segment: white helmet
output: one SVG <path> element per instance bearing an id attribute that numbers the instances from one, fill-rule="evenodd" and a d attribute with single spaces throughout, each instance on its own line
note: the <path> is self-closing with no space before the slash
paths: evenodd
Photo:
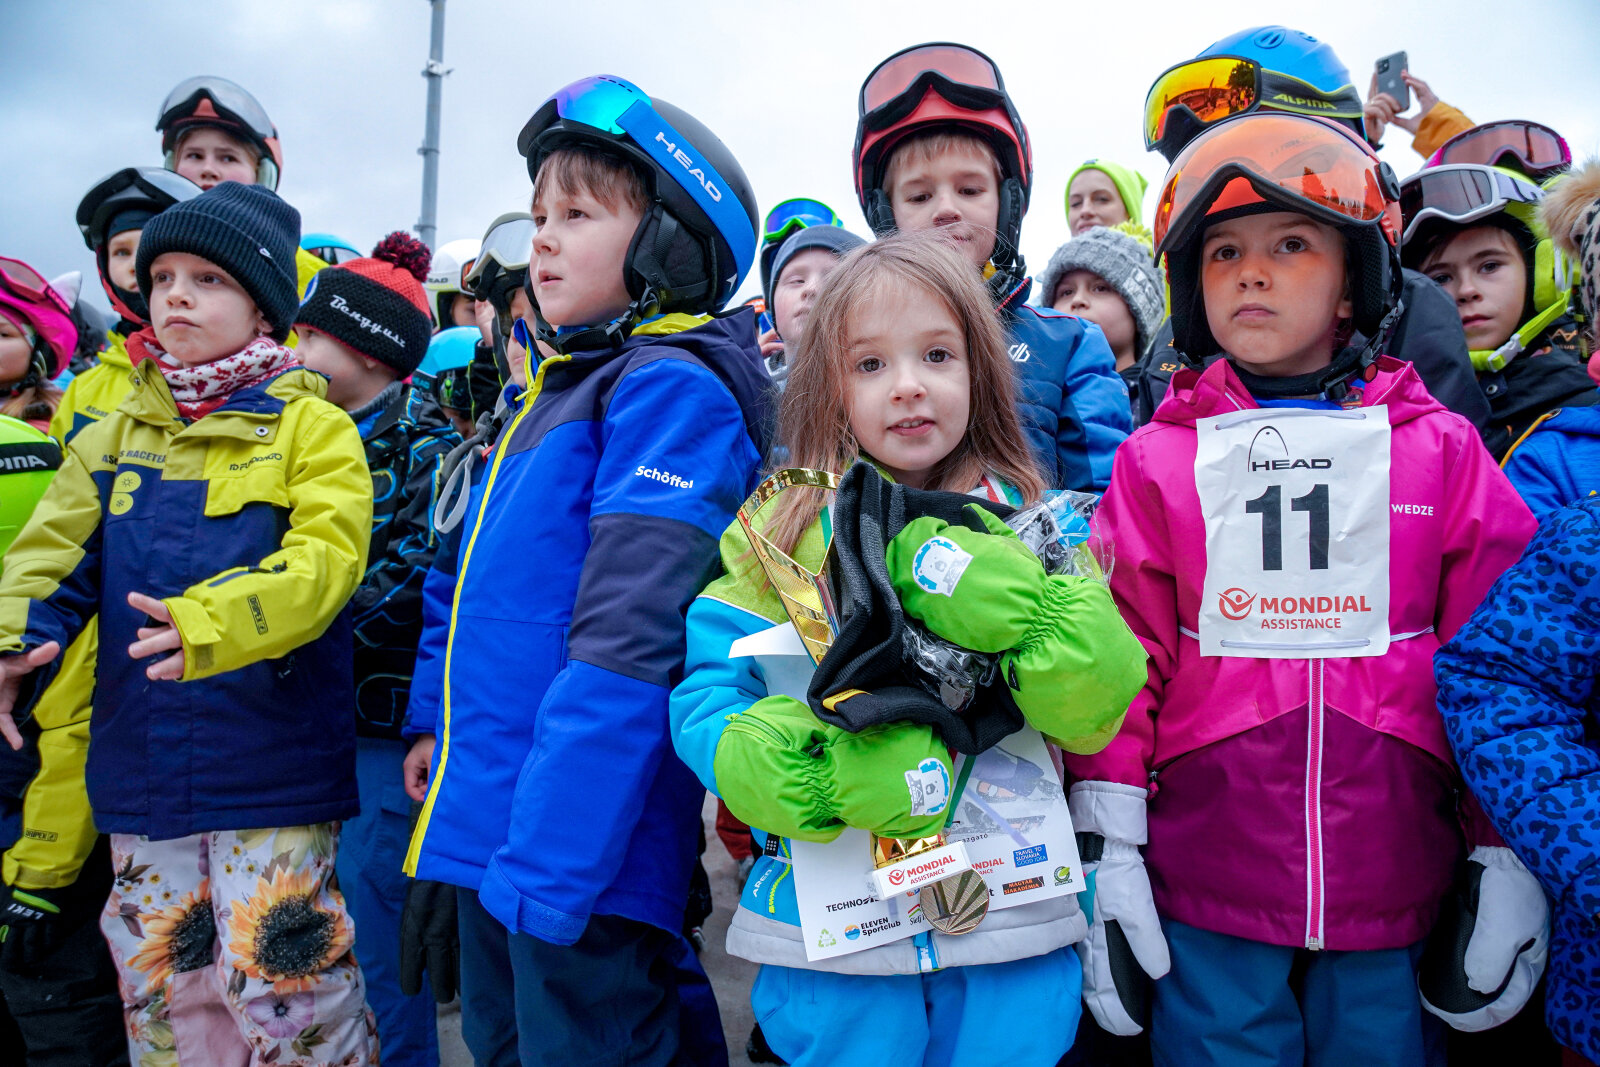
<path id="1" fill-rule="evenodd" d="M 434 312 L 437 326 L 443 328 L 453 325 L 448 314 L 454 296 L 461 293 L 464 269 L 470 266 L 479 254 L 481 239 L 464 238 L 445 243 L 434 252 L 424 288 L 433 294 Z"/>

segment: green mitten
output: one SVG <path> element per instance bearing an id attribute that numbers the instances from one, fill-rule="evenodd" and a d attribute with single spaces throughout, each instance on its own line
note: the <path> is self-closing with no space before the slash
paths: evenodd
<path id="1" fill-rule="evenodd" d="M 1040 561 L 1001 520 L 975 504 L 968 509 L 981 518 L 989 533 L 980 533 L 930 517 L 914 519 L 892 539 L 885 554 L 889 576 L 906 612 L 939 636 L 965 649 L 993 654 L 1017 647 L 1033 625 L 1045 598 L 1047 577 Z"/>
<path id="2" fill-rule="evenodd" d="M 806 704 L 787 696 L 767 696 L 743 712 L 730 716 L 717 747 L 713 765 L 719 792 L 732 814 L 753 826 L 785 837 L 818 842 L 832 841 L 846 825 L 890 837 L 920 837 L 935 833 L 944 822 L 952 782 L 947 751 L 929 726 L 910 723 L 887 724 L 852 733 L 818 720 Z"/>

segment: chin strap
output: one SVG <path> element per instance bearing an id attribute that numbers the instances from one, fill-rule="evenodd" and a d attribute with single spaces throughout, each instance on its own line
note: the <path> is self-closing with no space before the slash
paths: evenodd
<path id="1" fill-rule="evenodd" d="M 646 288 L 639 298 L 633 301 L 623 314 L 605 324 L 593 326 L 563 334 L 544 320 L 536 301 L 532 307 L 536 325 L 535 336 L 558 354 L 569 355 L 575 350 L 591 350 L 597 348 L 606 348 L 617 351 L 647 316 L 646 308 L 652 315 L 659 302 L 654 288 Z"/>
<path id="2" fill-rule="evenodd" d="M 1309 373 L 1290 377 L 1272 377 L 1253 374 L 1231 359 L 1234 371 L 1252 395 L 1276 399 L 1289 398 L 1316 397 L 1336 403 L 1342 402 L 1349 393 L 1351 380 L 1364 375 L 1381 353 L 1404 311 L 1403 301 L 1397 301 L 1380 322 L 1373 335 L 1361 348 L 1347 347 L 1336 354 L 1328 366 Z"/>
<path id="3" fill-rule="evenodd" d="M 1567 310 L 1567 301 L 1564 293 L 1559 299 L 1540 312 L 1514 332 L 1508 340 L 1495 350 L 1470 350 L 1469 355 L 1475 370 L 1480 373 L 1501 371 L 1511 362 L 1525 351 L 1528 341 L 1536 339 Z"/>

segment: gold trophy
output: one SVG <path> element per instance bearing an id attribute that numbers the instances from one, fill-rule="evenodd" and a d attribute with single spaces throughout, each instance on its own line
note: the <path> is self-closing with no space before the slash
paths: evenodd
<path id="1" fill-rule="evenodd" d="M 787 489 L 800 487 L 837 490 L 841 477 L 830 472 L 801 468 L 785 468 L 764 479 L 741 506 L 736 516 L 757 558 L 814 663 L 819 665 L 838 634 L 838 616 L 827 577 L 826 556 L 821 571 L 809 571 L 757 531 L 754 520 L 764 506 Z M 989 892 L 981 876 L 970 868 L 922 887 L 917 894 L 923 917 L 939 932 L 962 935 L 977 928 L 989 908 Z M 919 839 L 882 838 L 871 834 L 871 852 L 875 869 L 882 869 L 944 848 L 948 843 L 943 832 Z M 961 797 L 953 796 L 949 799 L 953 810 Z"/>

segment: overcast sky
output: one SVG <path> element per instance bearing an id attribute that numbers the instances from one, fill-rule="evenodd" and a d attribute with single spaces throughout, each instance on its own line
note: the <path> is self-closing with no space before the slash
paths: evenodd
<path id="1" fill-rule="evenodd" d="M 496 214 L 526 208 L 531 186 L 514 141 L 525 120 L 554 89 L 591 73 L 616 73 L 688 110 L 717 132 L 742 161 L 764 209 L 789 196 L 821 197 L 864 235 L 849 168 L 858 86 L 877 61 L 908 44 L 948 38 L 976 46 L 995 58 L 1035 143 L 1035 183 L 1022 246 L 1035 272 L 1068 234 L 1061 198 L 1066 177 L 1085 157 L 1102 156 L 1134 165 L 1150 179 L 1152 204 L 1166 164 L 1143 150 L 1140 126 L 1144 96 L 1155 75 L 1233 30 L 1283 19 L 1286 3 L 1075 0 L 1014 5 L 977 0 L 876 3 L 865 0 L 663 3 L 653 0 L 448 0 L 438 240 L 479 235 Z M 20 256 L 49 274 L 80 268 L 92 282 L 93 262 L 73 224 L 76 203 L 96 180 L 121 166 L 160 163 L 155 114 L 166 93 L 183 78 L 204 73 L 228 76 L 256 94 L 278 126 L 286 158 L 280 192 L 302 212 L 305 230 L 337 232 L 365 251 L 389 230 L 414 227 L 419 211 L 429 5 L 425 0 L 70 0 L 47 3 L 6 0 L 6 74 L 0 100 L 0 254 Z M 1600 20 L 1594 0 L 1455 0 L 1447 7 L 1380 0 L 1334 0 L 1295 17 L 1295 26 L 1332 43 L 1364 94 L 1375 58 L 1405 48 L 1413 71 L 1477 121 L 1524 116 L 1562 131 L 1580 158 L 1600 153 Z M 1404 132 L 1395 130 L 1382 153 L 1402 177 L 1421 165 Z"/>

